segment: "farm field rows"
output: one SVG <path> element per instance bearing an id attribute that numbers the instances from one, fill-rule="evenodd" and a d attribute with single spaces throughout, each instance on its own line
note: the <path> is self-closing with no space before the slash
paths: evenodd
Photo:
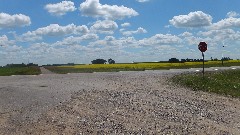
<path id="1" fill-rule="evenodd" d="M 135 71 L 154 70 L 160 70 L 164 69 L 166 70 L 171 69 L 198 68 L 202 67 L 202 62 L 187 62 L 183 63 L 138 63 L 118 64 L 94 64 L 84 65 L 64 66 L 47 66 L 46 68 L 56 73 L 80 73 L 85 72 L 89 73 L 94 72 L 109 72 L 128 71 Z M 233 60 L 229 61 L 224 61 L 224 65 L 223 66 L 221 61 L 211 61 L 205 62 L 205 67 L 209 67 L 236 66 L 240 66 L 240 61 L 236 60 Z"/>

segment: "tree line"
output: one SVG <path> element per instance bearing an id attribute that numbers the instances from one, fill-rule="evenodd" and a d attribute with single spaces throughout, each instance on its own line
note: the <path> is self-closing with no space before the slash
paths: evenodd
<path id="1" fill-rule="evenodd" d="M 107 62 L 105 59 L 98 59 L 91 61 L 93 65 L 94 64 L 106 64 L 108 62 L 110 64 L 115 64 L 115 61 L 114 60 L 110 58 L 110 60 L 109 58 Z"/>

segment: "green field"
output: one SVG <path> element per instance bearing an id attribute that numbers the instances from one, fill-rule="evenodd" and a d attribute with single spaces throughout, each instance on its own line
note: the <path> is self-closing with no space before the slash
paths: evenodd
<path id="1" fill-rule="evenodd" d="M 4 76 L 17 75 L 36 75 L 41 74 L 40 68 L 35 66 L 33 67 L 6 67 L 0 68 L 0 76 Z"/>
<path id="2" fill-rule="evenodd" d="M 52 71 L 52 72 L 64 74 L 67 73 L 83 73 L 102 72 L 109 72 L 128 71 L 136 71 L 153 70 L 172 69 L 194 68 L 198 68 L 202 67 L 202 62 L 187 62 L 183 63 L 139 63 L 119 64 L 93 64 L 85 65 L 65 66 L 48 66 L 44 67 L 46 68 Z M 221 61 L 208 61 L 210 62 L 205 62 L 205 67 L 221 67 L 222 65 Z M 224 61 L 224 66 L 240 66 L 240 61 L 236 60 L 233 60 L 229 61 Z"/>
<path id="3" fill-rule="evenodd" d="M 206 72 L 205 75 L 204 80 L 202 74 L 203 73 L 187 74 L 183 74 L 175 76 L 172 79 L 171 77 L 171 81 L 176 82 L 174 83 L 179 84 L 190 88 L 194 90 L 199 90 L 209 92 L 211 92 L 223 95 L 228 95 L 234 97 L 240 97 L 240 70 L 224 70 L 226 71 L 210 72 Z"/>

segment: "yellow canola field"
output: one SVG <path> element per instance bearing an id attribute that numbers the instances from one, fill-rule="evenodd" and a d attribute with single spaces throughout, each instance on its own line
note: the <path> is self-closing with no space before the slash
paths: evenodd
<path id="1" fill-rule="evenodd" d="M 75 68 L 82 69 L 80 68 L 89 69 L 100 69 L 98 68 L 105 69 L 124 69 L 122 68 L 129 69 L 154 69 L 163 68 L 174 67 L 185 66 L 202 65 L 202 62 L 186 62 L 184 63 L 137 63 L 119 64 L 90 64 L 84 65 L 66 66 L 61 66 L 59 67 L 68 68 Z M 209 61 L 204 63 L 207 65 L 208 64 L 221 64 L 221 61 Z M 224 63 L 227 63 L 232 62 L 230 63 L 240 62 L 239 60 L 232 60 L 228 61 L 224 61 Z"/>

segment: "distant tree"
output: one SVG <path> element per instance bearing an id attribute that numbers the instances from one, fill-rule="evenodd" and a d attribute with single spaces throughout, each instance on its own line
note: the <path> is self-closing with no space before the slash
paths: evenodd
<path id="1" fill-rule="evenodd" d="M 92 61 L 91 60 L 92 64 L 105 64 L 107 61 L 103 59 L 97 59 Z"/>
<path id="2" fill-rule="evenodd" d="M 226 61 L 231 60 L 230 57 L 224 57 L 220 60 L 222 60 Z"/>
<path id="3" fill-rule="evenodd" d="M 115 64 L 115 61 L 114 60 L 110 58 L 109 60 L 108 58 L 108 63 L 111 64 Z"/>
<path id="4" fill-rule="evenodd" d="M 8 64 L 4 67 L 26 67 L 27 65 L 26 66 L 23 62 L 22 64 Z"/>
<path id="5" fill-rule="evenodd" d="M 175 58 L 173 58 L 169 59 L 170 64 L 171 63 L 174 63 L 179 62 L 179 59 Z"/>
<path id="6" fill-rule="evenodd" d="M 181 59 L 181 62 L 184 62 L 182 63 L 186 62 L 186 59 Z"/>
<path id="7" fill-rule="evenodd" d="M 29 63 L 25 66 L 39 66 L 37 65 L 39 64 Z"/>

